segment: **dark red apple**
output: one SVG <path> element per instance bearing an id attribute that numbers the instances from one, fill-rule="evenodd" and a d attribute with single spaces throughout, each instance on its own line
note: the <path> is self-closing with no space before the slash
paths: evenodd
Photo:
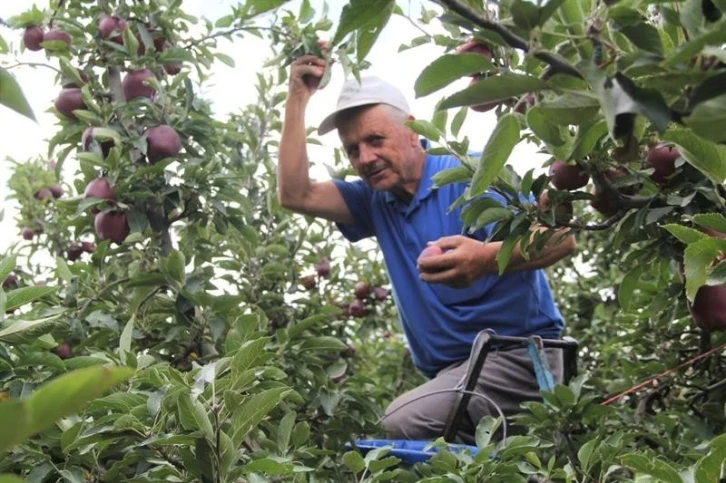
<path id="1" fill-rule="evenodd" d="M 306 276 L 300 277 L 299 281 L 300 281 L 301 285 L 307 290 L 311 290 L 315 288 L 317 283 L 315 276 L 316 275 L 308 275 Z"/>
<path id="2" fill-rule="evenodd" d="M 77 243 L 72 243 L 67 250 L 67 255 L 66 257 L 68 261 L 74 261 L 80 258 L 84 251 L 81 245 Z"/>
<path id="3" fill-rule="evenodd" d="M 116 195 L 114 189 L 106 178 L 96 178 L 87 185 L 84 191 L 84 198 L 98 198 L 110 201 L 116 201 Z M 97 207 L 93 207 L 91 210 L 94 214 L 100 211 Z"/>
<path id="4" fill-rule="evenodd" d="M 384 339 L 389 339 L 391 336 L 391 334 L 389 330 L 383 330 L 382 335 Z"/>
<path id="5" fill-rule="evenodd" d="M 569 164 L 563 161 L 557 160 L 550 165 L 549 172 L 549 176 L 554 187 L 560 190 L 575 190 L 586 186 L 590 178 L 588 173 L 578 164 Z"/>
<path id="6" fill-rule="evenodd" d="M 33 239 L 36 233 L 29 227 L 24 227 L 22 231 L 22 238 L 29 241 Z"/>
<path id="7" fill-rule="evenodd" d="M 106 141 L 100 142 L 95 140 L 93 133 L 94 129 L 93 127 L 89 127 L 84 130 L 82 137 L 82 146 L 85 151 L 91 151 L 93 146 L 94 141 L 100 148 L 103 156 L 105 159 L 110 151 L 110 149 L 114 147 L 114 141 Z"/>
<path id="8" fill-rule="evenodd" d="M 148 85 L 144 85 L 144 81 L 155 77 L 152 71 L 148 69 L 138 69 L 127 74 L 122 81 L 122 87 L 126 101 L 141 97 L 152 98 L 155 92 L 154 88 Z"/>
<path id="9" fill-rule="evenodd" d="M 370 292 L 370 285 L 364 281 L 360 281 L 355 284 L 354 289 L 354 294 L 357 299 L 361 300 L 365 300 L 369 296 Z"/>
<path id="10" fill-rule="evenodd" d="M 48 187 L 48 188 L 52 194 L 52 196 L 57 199 L 61 197 L 63 193 L 63 189 L 61 185 L 59 184 L 55 184 Z"/>
<path id="11" fill-rule="evenodd" d="M 87 107 L 83 100 L 80 88 L 63 88 L 55 102 L 55 109 L 66 118 L 70 120 L 75 120 L 77 119 L 73 111 L 76 110 L 86 109 Z"/>
<path id="12" fill-rule="evenodd" d="M 330 273 L 330 261 L 326 258 L 321 258 L 319 262 L 314 265 L 314 267 L 319 277 L 328 277 Z"/>
<path id="13" fill-rule="evenodd" d="M 375 300 L 379 301 L 383 301 L 387 299 L 389 294 L 387 289 L 384 288 L 379 286 L 377 286 L 373 288 L 373 296 Z"/>
<path id="14" fill-rule="evenodd" d="M 167 63 L 169 64 L 164 64 L 163 67 L 164 71 L 169 75 L 173 76 L 179 74 L 181 71 L 181 64 L 179 63 Z"/>
<path id="15" fill-rule="evenodd" d="M 32 26 L 25 29 L 23 36 L 23 42 L 25 46 L 28 50 L 34 51 L 38 51 L 42 50 L 42 46 L 40 45 L 44 40 L 44 33 L 43 29 L 39 26 Z"/>
<path id="16" fill-rule="evenodd" d="M 695 324 L 700 328 L 709 331 L 722 331 L 726 330 L 726 285 L 719 285 L 715 286 L 703 286 L 698 289 L 694 300 L 691 307 L 689 303 L 689 309 L 693 317 Z"/>
<path id="17" fill-rule="evenodd" d="M 34 197 L 37 199 L 42 200 L 46 199 L 53 198 L 53 192 L 48 188 L 42 188 L 40 189 L 34 193 Z"/>
<path id="18" fill-rule="evenodd" d="M 364 302 L 359 299 L 355 299 L 349 304 L 348 309 L 349 314 L 354 317 L 364 317 L 368 314 L 368 310 L 365 306 Z"/>
<path id="19" fill-rule="evenodd" d="M 620 208 L 616 200 L 612 195 L 600 190 L 597 186 L 594 186 L 591 192 L 594 197 L 590 204 L 595 210 L 607 216 L 612 216 L 616 214 Z M 612 183 L 625 176 L 625 172 L 615 169 L 611 169 L 606 172 L 607 177 Z M 620 192 L 627 195 L 631 195 L 636 193 L 638 188 L 635 186 L 627 186 L 619 189 Z"/>
<path id="20" fill-rule="evenodd" d="M 50 351 L 57 356 L 62 359 L 68 359 L 72 357 L 72 348 L 69 342 L 64 340 L 57 346 Z"/>
<path id="21" fill-rule="evenodd" d="M 53 28 L 45 32 L 43 40 L 44 42 L 55 41 L 59 41 L 64 42 L 68 46 L 70 46 L 72 42 L 72 38 L 71 35 L 64 31 L 56 28 Z"/>
<path id="22" fill-rule="evenodd" d="M 17 276 L 13 274 L 9 274 L 5 279 L 2 284 L 3 289 L 14 289 L 17 287 L 18 281 Z"/>
<path id="23" fill-rule="evenodd" d="M 96 245 L 92 242 L 84 241 L 82 242 L 81 243 L 81 247 L 84 252 L 89 253 L 94 253 L 96 249 Z"/>
<path id="24" fill-rule="evenodd" d="M 123 44 L 123 39 L 122 32 L 128 27 L 128 23 L 123 19 L 117 16 L 111 16 L 103 14 L 98 23 L 98 30 L 101 38 L 114 42 L 118 44 Z M 112 34 L 116 31 L 116 35 Z"/>
<path id="25" fill-rule="evenodd" d="M 535 96 L 531 94 L 527 94 L 515 104 L 514 111 L 519 113 L 525 115 L 528 109 L 534 105 L 536 100 Z"/>
<path id="26" fill-rule="evenodd" d="M 95 215 L 94 225 L 96 233 L 101 240 L 110 240 L 117 244 L 121 244 L 128 234 L 130 230 L 128 224 L 127 213 L 120 211 L 113 211 L 109 212 L 101 212 Z"/>
<path id="27" fill-rule="evenodd" d="M 658 144 L 648 149 L 646 155 L 646 161 L 655 171 L 649 176 L 654 182 L 662 186 L 668 183 L 668 177 L 672 175 L 675 171 L 675 162 L 680 154 L 676 148 L 663 144 Z"/>
<path id="28" fill-rule="evenodd" d="M 491 60 L 493 59 L 493 54 L 491 48 L 482 42 L 477 40 L 470 40 L 457 47 L 455 51 L 456 54 L 469 53 L 474 53 L 482 55 Z"/>
<path id="29" fill-rule="evenodd" d="M 148 129 L 146 133 L 147 147 L 147 157 L 152 164 L 166 158 L 178 155 L 182 147 L 180 138 L 176 131 L 170 126 L 164 124 Z"/>
<path id="30" fill-rule="evenodd" d="M 436 256 L 439 256 L 443 254 L 443 250 L 439 247 L 435 245 L 431 245 L 424 248 L 420 254 L 418 258 L 419 260 L 425 258 Z"/>

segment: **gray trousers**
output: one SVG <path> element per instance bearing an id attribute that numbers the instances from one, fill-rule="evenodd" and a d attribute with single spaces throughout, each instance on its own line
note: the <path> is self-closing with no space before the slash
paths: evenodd
<path id="1" fill-rule="evenodd" d="M 389 438 L 394 439 L 419 440 L 433 440 L 442 436 L 449 414 L 457 400 L 457 393 L 448 392 L 422 397 L 426 394 L 444 389 L 452 389 L 458 385 L 466 375 L 469 360 L 465 360 L 441 370 L 435 378 L 396 398 L 387 408 L 383 422 Z M 533 365 L 526 348 L 518 348 L 505 351 L 491 351 L 488 355 L 478 379 L 474 392 L 482 393 L 490 398 L 500 407 L 506 418 L 522 410 L 520 405 L 523 401 L 542 400 Z M 457 435 L 457 441 L 467 444 L 474 444 L 476 426 L 480 419 L 487 415 L 498 417 L 499 413 L 492 405 L 483 398 L 472 396 L 468 406 L 467 414 L 463 419 Z M 556 383 L 562 383 L 563 366 L 562 353 L 560 349 L 546 348 L 549 366 Z M 509 423 L 507 429 L 508 436 L 522 431 L 515 428 Z"/>

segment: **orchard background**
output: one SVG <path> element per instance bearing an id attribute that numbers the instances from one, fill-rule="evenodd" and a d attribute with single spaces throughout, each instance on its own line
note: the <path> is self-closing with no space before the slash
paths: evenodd
<path id="1" fill-rule="evenodd" d="M 0 481 L 528 481 L 718 481 L 725 473 L 723 330 L 726 326 L 724 182 L 726 178 L 726 31 L 723 0 L 672 2 L 563 0 L 494 2 L 446 0 L 416 4 L 379 0 L 323 3 L 273 0 L 210 3 L 152 0 L 134 2 L 55 0 L 4 14 L 0 45 L 0 98 L 3 120 L 3 171 L 7 176 L 0 301 Z M 304 52 L 319 52 L 318 39 L 328 40 L 332 75 L 310 104 L 313 174 L 319 177 L 352 175 L 333 135 L 319 141 L 312 127 L 332 107 L 344 77 L 372 71 L 391 80 L 416 99 L 412 127 L 433 142 L 434 149 L 460 155 L 463 166 L 436 177 L 436 183 L 467 182 L 471 189 L 457 202 L 467 226 L 497 223 L 494 239 L 505 241 L 500 264 L 535 221 L 553 228 L 528 245 L 535 252 L 557 227 L 568 226 L 578 233 L 578 255 L 547 270 L 570 334 L 581 342 L 580 374 L 568 387 L 560 386 L 517 418 L 528 432 L 499 442 L 490 438 L 498 421 L 486 419 L 479 426 L 476 457 L 442 451 L 428 463 L 406 468 L 382 449 L 362 457 L 344 446 L 356 438 L 381 436 L 380 416 L 389 400 L 421 381 L 407 354 L 375 243 L 347 244 L 331 225 L 281 210 L 275 195 L 275 153 L 281 125 L 289 61 Z M 30 118 L 51 130 L 29 146 L 13 134 L 37 127 Z M 477 199 L 489 187 L 510 200 L 506 209 Z M 613 401 L 611 396 L 676 366 L 673 370 Z M 540 201 L 525 203 L 518 193 Z"/>

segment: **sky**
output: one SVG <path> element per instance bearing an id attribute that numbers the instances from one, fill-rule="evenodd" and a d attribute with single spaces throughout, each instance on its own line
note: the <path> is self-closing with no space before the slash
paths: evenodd
<path id="1" fill-rule="evenodd" d="M 22 66 L 11 71 L 19 82 L 37 118 L 36 123 L 0 105 L 0 197 L 4 212 L 0 227 L 0 254 L 20 239 L 20 230 L 13 219 L 16 212 L 13 204 L 4 201 L 8 191 L 7 181 L 11 173 L 7 157 L 20 161 L 47 154 L 47 142 L 57 129 L 57 118 L 46 110 L 51 107 L 60 89 L 53 83 L 54 73 L 51 69 Z M 394 15 L 366 59 L 373 65 L 365 73 L 379 76 L 399 88 L 407 99 L 415 118 L 430 120 L 439 99 L 467 87 L 469 78 L 460 79 L 443 89 L 423 98 L 415 98 L 414 85 L 419 74 L 429 63 L 444 53 L 444 49 L 430 44 L 398 53 L 398 47 L 421 33 L 408 19 Z M 212 77 L 199 94 L 211 102 L 216 116 L 222 118 L 254 102 L 256 75 L 271 56 L 268 41 L 251 36 L 232 41 L 220 40 L 219 50 L 235 59 L 236 67 L 230 67 L 218 61 L 211 67 Z M 309 104 L 306 121 L 309 126 L 316 126 L 334 108 L 344 80 L 342 67 L 335 65 L 329 85 L 314 95 Z M 468 135 L 473 151 L 483 148 L 496 123 L 495 114 L 470 111 L 460 133 L 460 139 Z M 214 20 L 231 12 L 231 7 L 240 2 L 232 0 L 183 0 L 182 8 L 190 14 Z M 521 174 L 532 168 L 539 168 L 546 157 L 536 153 L 536 146 L 520 142 L 508 162 Z M 312 162 L 332 160 L 333 149 L 339 145 L 337 134 L 333 132 L 319 138 L 323 146 L 309 149 Z M 26 10 L 34 3 L 41 9 L 47 6 L 47 1 L 21 0 L 1 0 L 0 5 L 0 18 L 7 18 Z M 16 59 L 11 56 L 0 56 L 4 65 L 17 62 L 39 62 L 57 64 L 55 59 L 47 60 L 44 53 L 27 51 Z M 398 5 L 415 20 L 423 6 L 428 9 L 437 7 L 425 0 L 398 0 Z M 328 35 L 332 36 L 345 0 L 328 0 L 329 17 L 335 23 Z M 22 33 L 0 26 L 0 34 L 11 47 L 19 47 Z M 64 184 L 67 188 L 76 165 L 70 155 L 64 170 Z M 323 0 L 309 0 L 318 15 L 323 9 Z M 286 8 L 298 12 L 301 0 L 287 2 Z M 420 26 L 433 34 L 438 30 L 435 20 L 430 26 Z M 325 177 L 324 171 L 314 171 L 313 177 Z M 449 114 L 450 118 L 457 112 L 453 108 Z"/>

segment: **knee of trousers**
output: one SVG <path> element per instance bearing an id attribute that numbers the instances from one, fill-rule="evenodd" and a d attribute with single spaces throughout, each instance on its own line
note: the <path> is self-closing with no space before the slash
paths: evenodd
<path id="1" fill-rule="evenodd" d="M 383 424 L 388 437 L 391 439 L 407 439 L 407 427 L 412 422 L 406 416 L 406 411 L 403 409 L 388 415 L 393 407 L 392 403 L 386 410 L 387 417 L 383 418 Z"/>

